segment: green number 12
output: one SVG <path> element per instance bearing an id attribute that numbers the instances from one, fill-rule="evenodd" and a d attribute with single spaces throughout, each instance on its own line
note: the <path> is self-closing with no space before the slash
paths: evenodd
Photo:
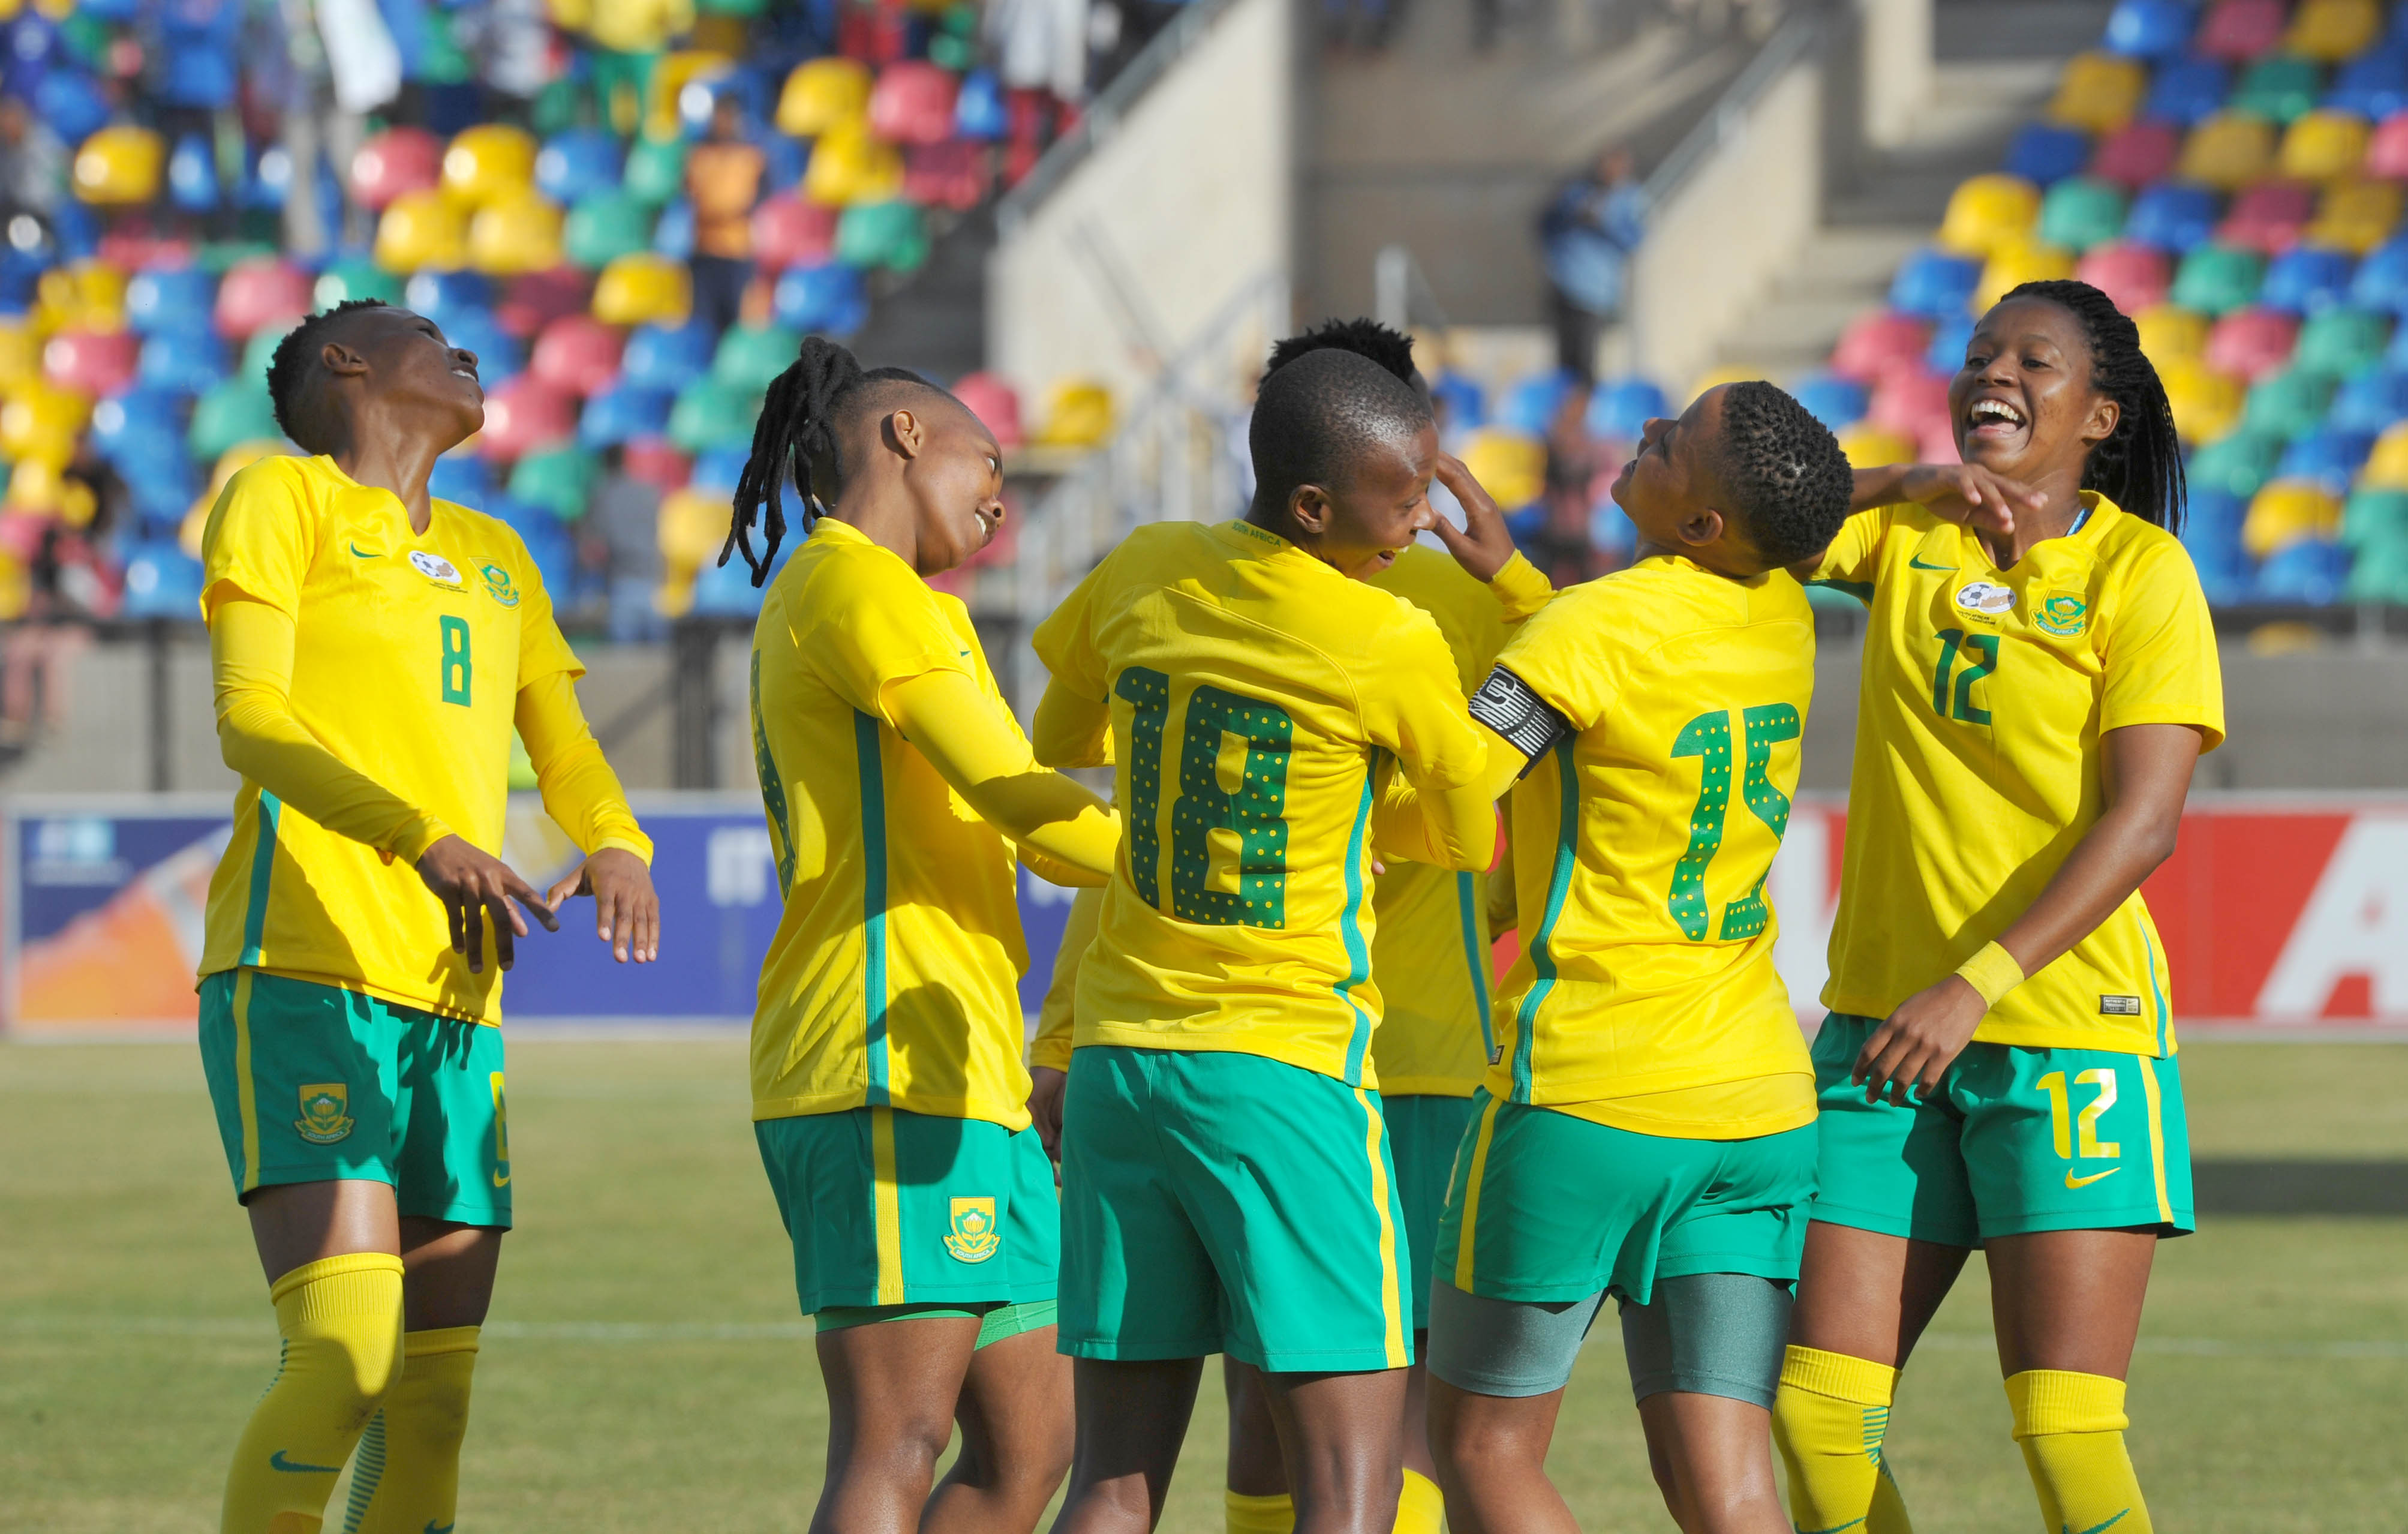
<path id="1" fill-rule="evenodd" d="M 472 671 L 469 627 L 466 621 L 456 616 L 444 615 L 438 620 L 441 649 L 440 678 L 442 701 L 466 707 L 470 705 Z"/>
<path id="2" fill-rule="evenodd" d="M 1730 790 L 1733 753 L 1730 710 L 1714 710 L 1696 716 L 1684 726 L 1671 749 L 1673 758 L 1702 757 L 1700 790 L 1691 816 L 1689 841 L 1674 870 L 1669 899 L 1670 912 L 1690 941 L 1704 941 L 1710 925 L 1704 885 L 1706 868 L 1721 849 Z M 1772 745 L 1799 738 L 1802 723 L 1797 709 L 1785 703 L 1744 709 L 1741 713 L 1746 751 L 1742 796 L 1750 810 L 1773 831 L 1776 848 L 1786 828 L 1792 800 L 1770 781 L 1770 767 Z M 1742 940 L 1762 934 L 1771 917 L 1762 891 L 1770 862 L 1769 856 L 1746 896 L 1725 906 L 1720 939 Z"/>
<path id="3" fill-rule="evenodd" d="M 1971 700 L 1972 683 L 1992 674 L 1998 663 L 1999 638 L 1994 635 L 1969 635 L 1953 628 L 1937 631 L 1943 646 L 1935 670 L 1932 702 L 1937 716 L 1986 726 L 1992 723 L 1991 711 L 1974 706 Z M 1950 689 L 1951 672 L 1961 654 L 1968 664 L 1956 674 L 1953 699 Z"/>

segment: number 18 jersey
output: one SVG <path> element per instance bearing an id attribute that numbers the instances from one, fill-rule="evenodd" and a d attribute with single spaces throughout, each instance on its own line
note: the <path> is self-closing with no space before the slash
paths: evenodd
<path id="1" fill-rule="evenodd" d="M 1272 532 L 1235 523 L 1153 524 L 1136 529 L 1038 629 L 1034 642 L 1059 687 L 1109 706 L 1118 796 L 1127 826 L 1122 862 L 1106 892 L 1099 929 L 1079 973 L 1072 1044 L 1250 1053 L 1365 1086 L 1376 1085 L 1368 1052 L 1382 1003 L 1371 979 L 1370 822 L 1375 794 L 1390 763 L 1415 785 L 1439 791 L 1474 781 L 1486 763 L 1446 644 L 1431 619 L 1397 596 L 1346 578 Z"/>
<path id="2" fill-rule="evenodd" d="M 1787 824 L 1814 672 L 1813 614 L 1797 581 L 1778 571 L 1742 583 L 1667 554 L 1564 592 L 1523 627 L 1497 659 L 1563 716 L 1573 731 L 1538 761 L 1512 796 L 1515 893 L 1526 945 L 1497 998 L 1498 1051 L 1484 1084 L 1494 1098 L 1549 1107 L 1617 1128 L 1674 1138 L 1736 1140 L 1794 1129 L 1814 1118 L 1812 1066 L 1788 995 L 1771 961 L 1777 927 L 1763 885 Z"/>

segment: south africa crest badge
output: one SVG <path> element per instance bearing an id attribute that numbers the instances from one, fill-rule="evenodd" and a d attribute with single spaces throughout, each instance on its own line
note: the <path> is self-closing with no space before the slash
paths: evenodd
<path id="1" fill-rule="evenodd" d="M 303 1140 L 313 1144 L 333 1144 L 346 1139 L 352 1130 L 354 1120 L 347 1114 L 348 1101 L 347 1083 L 307 1083 L 299 1088 L 300 1118 L 294 1124 Z"/>
<path id="2" fill-rule="evenodd" d="M 996 1227 L 996 1200 L 990 1197 L 954 1197 L 951 1200 L 950 1233 L 942 1239 L 951 1256 L 965 1263 L 982 1263 L 992 1257 L 999 1248 L 1001 1239 Z"/>

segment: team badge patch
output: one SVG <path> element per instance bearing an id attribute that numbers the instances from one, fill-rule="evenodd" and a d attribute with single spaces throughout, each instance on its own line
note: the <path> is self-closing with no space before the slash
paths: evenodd
<path id="1" fill-rule="evenodd" d="M 496 565 L 489 563 L 480 566 L 480 571 L 489 596 L 505 608 L 514 608 L 519 604 L 520 597 L 512 583 L 510 573 Z"/>
<path id="2" fill-rule="evenodd" d="M 423 575 L 435 581 L 456 584 L 460 580 L 459 572 L 452 563 L 440 555 L 422 551 L 412 551 L 408 556 L 409 564 Z"/>
<path id="3" fill-rule="evenodd" d="M 1001 1237 L 996 1229 L 996 1202 L 992 1197 L 954 1197 L 951 1199 L 950 1232 L 942 1240 L 951 1256 L 965 1263 L 982 1263 L 992 1257 L 999 1249 Z"/>
<path id="4" fill-rule="evenodd" d="M 333 1144 L 346 1139 L 352 1130 L 354 1120 L 347 1115 L 348 1091 L 346 1082 L 304 1084 L 299 1089 L 299 1104 L 302 1117 L 294 1122 L 294 1127 L 305 1140 L 313 1144 Z"/>
<path id="5" fill-rule="evenodd" d="M 2009 610 L 2015 605 L 2015 595 L 2011 589 L 1986 581 L 1975 581 L 1957 590 L 1955 603 L 1960 609 L 1987 616 L 1994 616 Z"/>
<path id="6" fill-rule="evenodd" d="M 2035 623 L 2043 632 L 2059 637 L 2078 637 L 2086 629 L 2088 616 L 2086 605 L 2082 598 L 2071 595 L 2058 594 L 2043 598 L 2035 615 Z"/>

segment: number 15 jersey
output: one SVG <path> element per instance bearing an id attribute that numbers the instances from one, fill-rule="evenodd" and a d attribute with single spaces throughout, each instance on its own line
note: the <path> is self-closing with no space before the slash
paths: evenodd
<path id="1" fill-rule="evenodd" d="M 1377 1084 L 1368 1053 L 1382 1004 L 1370 975 L 1370 824 L 1375 796 L 1390 763 L 1417 787 L 1439 792 L 1476 781 L 1487 753 L 1466 709 L 1453 657 L 1432 619 L 1395 595 L 1344 577 L 1274 533 L 1237 523 L 1153 524 L 1136 529 L 1036 631 L 1035 644 L 1059 688 L 1108 708 L 1125 845 L 1078 979 L 1073 1044 L 1255 1054 L 1364 1087 Z"/>

